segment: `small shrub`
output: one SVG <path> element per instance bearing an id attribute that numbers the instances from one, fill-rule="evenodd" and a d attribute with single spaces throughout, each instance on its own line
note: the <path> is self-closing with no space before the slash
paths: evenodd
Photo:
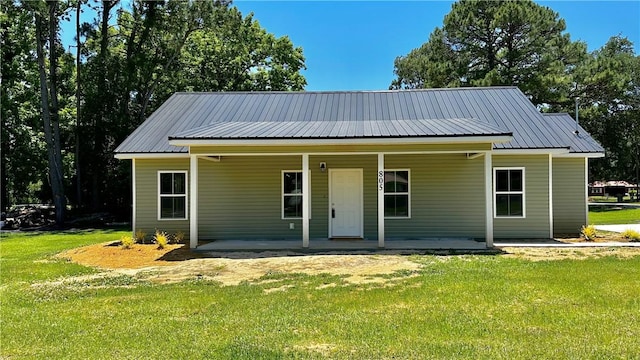
<path id="1" fill-rule="evenodd" d="M 631 241 L 640 241 L 640 232 L 637 231 L 632 229 L 626 229 L 621 233 L 622 237 Z"/>
<path id="2" fill-rule="evenodd" d="M 131 249 L 135 241 L 133 237 L 124 235 L 126 236 L 121 237 L 120 241 L 123 249 Z"/>
<path id="3" fill-rule="evenodd" d="M 176 244 L 180 244 L 184 243 L 185 238 L 185 234 L 183 232 L 179 231 L 173 235 L 173 239 Z"/>
<path id="4" fill-rule="evenodd" d="M 155 234 L 154 238 L 154 242 L 157 244 L 159 249 L 163 249 L 167 246 L 168 242 L 168 237 L 166 233 L 164 232 L 156 231 Z"/>
<path id="5" fill-rule="evenodd" d="M 140 230 L 137 230 L 135 233 L 134 237 L 136 242 L 139 243 L 144 243 L 146 235 L 147 235 L 144 231 Z"/>
<path id="6" fill-rule="evenodd" d="M 596 229 L 594 225 L 590 225 L 586 226 L 582 226 L 581 233 L 585 240 L 590 241 L 594 241 L 597 235 Z"/>

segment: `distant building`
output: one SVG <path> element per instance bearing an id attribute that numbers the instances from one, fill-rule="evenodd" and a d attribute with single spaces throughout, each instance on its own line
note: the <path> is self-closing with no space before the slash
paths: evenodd
<path id="1" fill-rule="evenodd" d="M 637 185 L 629 183 L 625 181 L 610 181 L 604 182 L 600 181 L 596 181 L 589 184 L 588 187 L 588 196 L 609 196 L 622 197 L 630 191 L 636 188 Z"/>

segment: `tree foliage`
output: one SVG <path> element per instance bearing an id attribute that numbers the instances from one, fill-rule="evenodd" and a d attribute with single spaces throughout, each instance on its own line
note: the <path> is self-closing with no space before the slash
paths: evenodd
<path id="1" fill-rule="evenodd" d="M 632 43 L 623 37 L 614 36 L 599 50 L 588 54 L 584 43 L 571 41 L 563 19 L 553 10 L 530 1 L 490 1 L 462 0 L 453 4 L 451 11 L 445 16 L 442 27 L 438 27 L 430 34 L 428 41 L 406 55 L 397 57 L 394 61 L 396 78 L 391 84 L 391 89 L 473 86 L 494 86 L 501 85 L 518 86 L 542 111 L 561 111 L 573 113 L 575 97 L 580 97 L 580 118 L 586 128 L 607 150 L 607 158 L 593 162 L 592 175 L 593 179 L 614 179 L 638 181 L 640 127 L 639 104 L 640 84 L 638 74 L 640 70 L 638 56 L 634 54 Z"/>
<path id="2" fill-rule="evenodd" d="M 300 72 L 305 68 L 301 47 L 295 47 L 287 37 L 277 37 L 263 29 L 251 15 L 245 17 L 227 1 L 136 1 L 104 0 L 97 2 L 78 0 L 35 2 L 23 0 L 2 2 L 0 16 L 2 23 L 2 206 L 33 201 L 52 202 L 59 191 L 53 191 L 47 169 L 60 169 L 63 190 L 74 209 L 89 211 L 120 210 L 129 208 L 130 164 L 113 159 L 113 149 L 151 113 L 176 91 L 301 90 L 307 84 Z M 77 55 L 65 50 L 60 42 L 60 21 L 69 21 L 70 12 L 87 11 L 95 6 L 95 17 L 92 22 L 81 24 L 77 52 L 81 57 L 76 70 Z M 40 77 L 35 25 L 42 26 L 42 65 L 46 71 L 44 80 Z M 61 154 L 57 163 L 46 160 L 51 152 Z M 48 129 L 42 121 L 48 115 L 51 121 Z M 49 111 L 42 112 L 40 103 L 49 107 Z M 47 12 L 54 5 L 55 13 Z M 51 130 L 51 139 L 45 134 Z"/>

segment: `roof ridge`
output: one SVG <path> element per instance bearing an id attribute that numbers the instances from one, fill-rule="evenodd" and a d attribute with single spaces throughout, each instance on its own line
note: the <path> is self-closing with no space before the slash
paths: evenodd
<path id="1" fill-rule="evenodd" d="M 199 95 L 214 94 L 225 95 L 244 94 L 248 95 L 269 94 L 342 94 L 365 93 L 394 93 L 417 92 L 444 91 L 459 91 L 463 90 L 468 91 L 473 91 L 499 89 L 517 89 L 517 86 L 486 86 L 484 87 L 471 87 L 449 88 L 436 88 L 414 89 L 384 90 L 314 90 L 308 91 L 304 90 L 298 91 L 209 91 L 201 92 L 193 91 L 175 92 L 174 95 L 178 94 L 183 95 Z"/>
<path id="2" fill-rule="evenodd" d="M 552 116 L 565 115 L 572 116 L 569 113 L 565 112 L 555 112 L 551 113 L 540 113 L 544 116 Z"/>

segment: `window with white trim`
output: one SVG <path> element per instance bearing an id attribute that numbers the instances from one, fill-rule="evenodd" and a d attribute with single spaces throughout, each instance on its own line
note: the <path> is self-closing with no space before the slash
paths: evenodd
<path id="1" fill-rule="evenodd" d="M 299 170 L 284 170 L 282 173 L 282 219 L 301 219 L 303 216 L 302 212 L 303 206 L 303 190 L 302 186 L 303 176 L 303 172 Z M 309 216 L 311 219 L 311 207 L 309 203 Z"/>
<path id="2" fill-rule="evenodd" d="M 158 174 L 158 220 L 187 220 L 187 171 L 160 171 Z"/>
<path id="3" fill-rule="evenodd" d="M 494 168 L 494 217 L 510 217 L 521 218 L 525 217 L 525 168 Z"/>
<path id="4" fill-rule="evenodd" d="M 410 218 L 410 178 L 409 169 L 404 170 L 384 170 L 384 216 L 387 218 Z"/>

